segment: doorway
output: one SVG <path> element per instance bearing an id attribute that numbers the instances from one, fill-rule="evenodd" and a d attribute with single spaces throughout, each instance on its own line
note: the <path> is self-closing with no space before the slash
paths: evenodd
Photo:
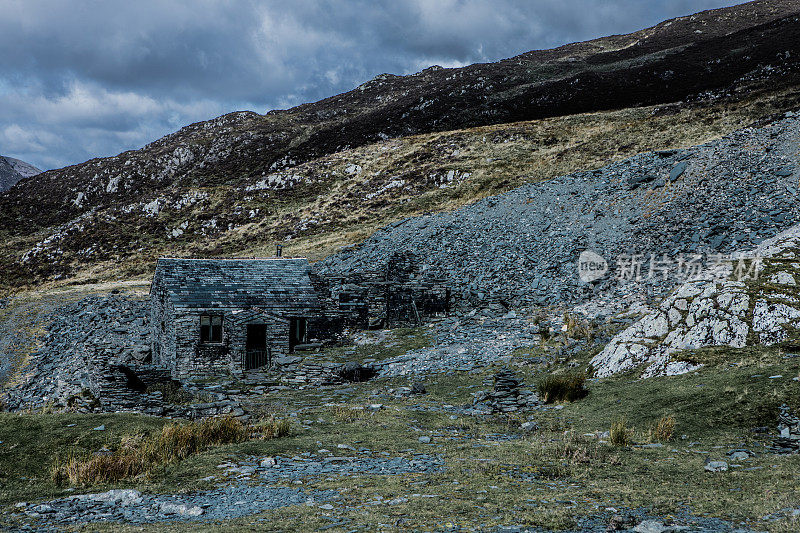
<path id="1" fill-rule="evenodd" d="M 295 347 L 306 343 L 307 334 L 306 333 L 306 319 L 302 318 L 291 318 L 289 326 L 289 349 L 290 353 L 295 352 Z"/>
<path id="2" fill-rule="evenodd" d="M 263 324 L 251 324 L 247 326 L 247 334 L 245 358 L 244 366 L 246 370 L 252 370 L 268 366 L 270 362 L 270 354 L 266 342 L 267 326 Z"/>

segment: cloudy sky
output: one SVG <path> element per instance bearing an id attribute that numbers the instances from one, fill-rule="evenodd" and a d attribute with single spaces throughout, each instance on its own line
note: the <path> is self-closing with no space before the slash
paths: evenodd
<path id="1" fill-rule="evenodd" d="M 190 123 L 244 108 L 262 113 L 347 91 L 380 73 L 409 74 L 434 64 L 450 67 L 501 59 L 526 51 L 640 29 L 673 17 L 740 2 L 721 0 L 317 0 L 0 0 L 0 153 L 24 160 L 46 170 L 136 148 Z"/>

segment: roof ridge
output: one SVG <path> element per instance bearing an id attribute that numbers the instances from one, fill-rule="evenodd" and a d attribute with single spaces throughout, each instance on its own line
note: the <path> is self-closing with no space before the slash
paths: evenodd
<path id="1" fill-rule="evenodd" d="M 165 258 L 157 262 L 152 283 L 175 304 L 190 307 L 214 307 L 221 306 L 246 308 L 260 306 L 285 310 L 318 307 L 318 298 L 310 277 L 310 264 L 306 258 L 271 258 L 267 259 L 251 258 Z"/>

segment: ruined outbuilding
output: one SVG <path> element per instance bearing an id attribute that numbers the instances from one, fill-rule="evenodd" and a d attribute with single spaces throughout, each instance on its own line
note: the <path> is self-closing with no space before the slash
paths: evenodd
<path id="1" fill-rule="evenodd" d="M 313 274 L 307 259 L 278 257 L 266 259 L 191 259 L 163 258 L 158 260 L 150 292 L 151 304 L 152 363 L 168 370 L 173 379 L 182 380 L 226 373 L 241 375 L 248 372 L 268 370 L 295 351 L 318 347 L 323 343 L 341 339 L 347 330 L 420 324 L 425 318 L 448 314 L 450 291 L 443 281 L 424 271 L 413 252 L 402 252 L 394 255 L 383 270 L 355 273 L 345 276 L 326 276 Z"/>
<path id="2" fill-rule="evenodd" d="M 427 271 L 413 252 L 405 251 L 394 253 L 383 269 L 348 273 L 347 275 L 312 275 L 312 281 L 317 291 L 325 316 L 343 321 L 347 326 L 362 329 L 381 327 L 387 328 L 419 325 L 427 318 L 448 315 L 450 310 L 451 293 L 446 279 Z"/>

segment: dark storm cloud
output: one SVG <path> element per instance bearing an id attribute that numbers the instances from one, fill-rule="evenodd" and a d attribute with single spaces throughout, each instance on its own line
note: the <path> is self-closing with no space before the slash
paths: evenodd
<path id="1" fill-rule="evenodd" d="M 615 33 L 626 33 L 672 17 L 737 3 L 723 0 L 462 0 L 214 1 L 210 0 L 64 1 L 0 0 L 0 154 L 18 157 L 46 169 L 141 146 L 184 125 L 238 109 L 250 109 L 260 112 L 315 100 L 350 89 L 380 73 L 410 74 L 433 64 L 456 66 L 505 58 L 527 51 Z"/>

